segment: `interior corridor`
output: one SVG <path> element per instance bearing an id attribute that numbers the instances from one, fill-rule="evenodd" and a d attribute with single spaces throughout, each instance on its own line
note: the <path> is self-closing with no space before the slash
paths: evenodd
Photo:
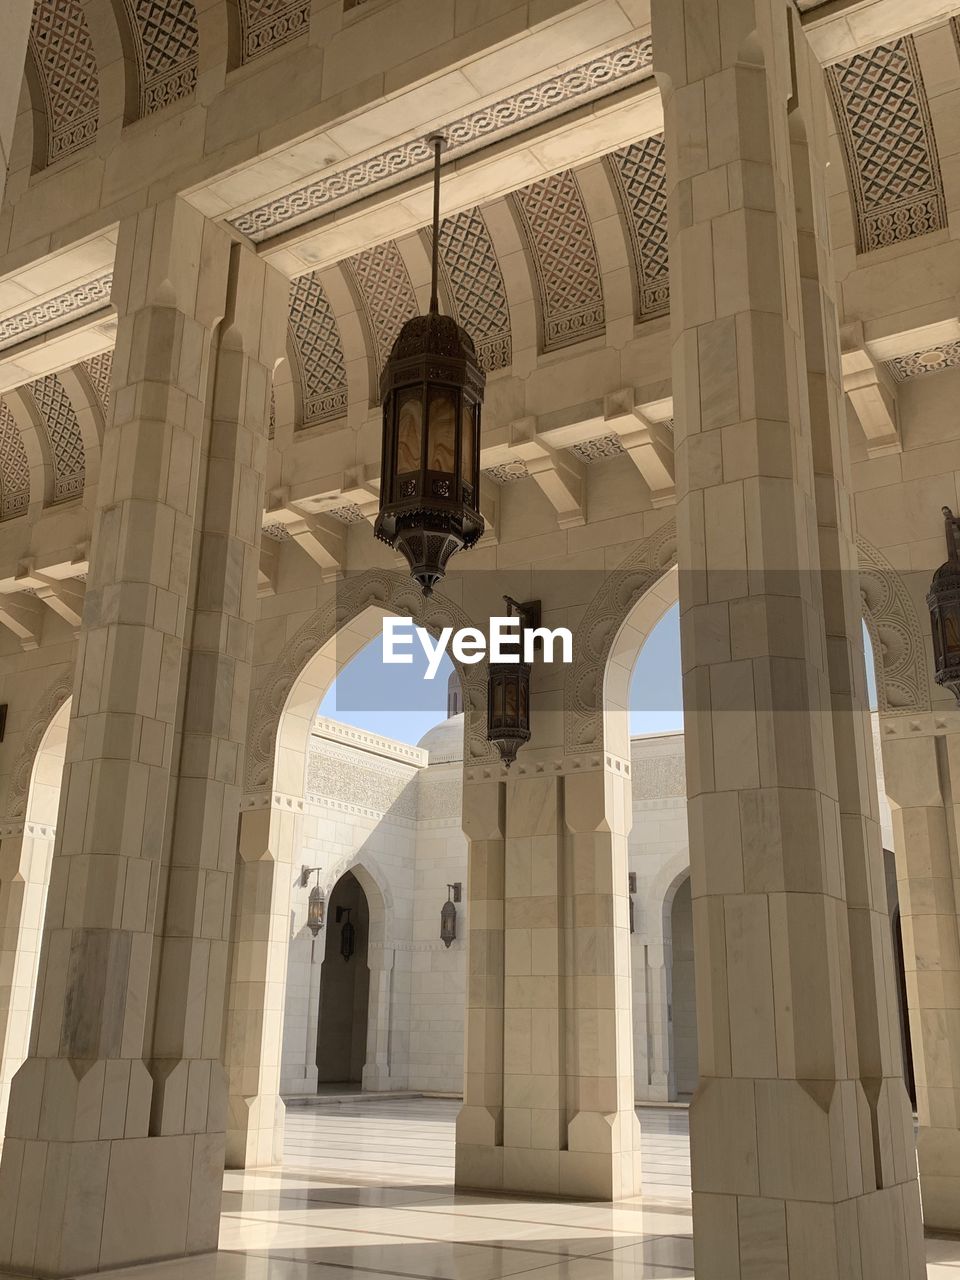
<path id="1" fill-rule="evenodd" d="M 219 1254 L 132 1268 L 113 1274 L 138 1280 L 430 1280 L 491 1280 L 506 1276 L 546 1280 L 687 1280 L 694 1276 L 687 1111 L 681 1108 L 640 1108 L 643 1137 L 643 1197 L 610 1205 L 454 1193 L 454 1122 L 460 1102 L 446 1099 L 401 1099 L 301 1106 L 287 1112 L 284 1168 L 226 1172 Z M 960 1280 L 960 1239 L 927 1240 L 928 1280 Z"/>

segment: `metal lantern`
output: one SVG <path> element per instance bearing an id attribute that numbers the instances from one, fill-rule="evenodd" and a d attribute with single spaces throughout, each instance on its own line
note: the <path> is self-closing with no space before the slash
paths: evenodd
<path id="1" fill-rule="evenodd" d="M 439 314 L 438 289 L 440 138 L 433 138 L 435 150 L 431 301 L 428 315 L 413 317 L 402 327 L 380 379 L 383 421 L 380 510 L 374 526 L 375 536 L 403 554 L 425 596 L 429 596 L 454 552 L 473 546 L 485 530 L 479 506 L 480 421 L 485 375 L 479 365 L 472 339 L 452 317 Z"/>
<path id="2" fill-rule="evenodd" d="M 530 663 L 521 660 L 513 662 L 490 663 L 488 681 L 487 739 L 495 744 L 506 767 L 509 768 L 516 758 L 519 748 L 529 741 L 531 736 L 530 717 Z M 521 604 L 505 596 L 510 616 L 518 616 L 521 621 L 518 643 L 521 655 L 523 651 L 524 633 L 528 628 L 539 626 L 540 614 L 540 601 Z"/>
<path id="3" fill-rule="evenodd" d="M 349 961 L 355 951 L 356 939 L 356 930 L 350 919 L 352 908 L 346 907 L 338 907 L 336 911 L 336 923 L 342 923 L 340 942 L 340 953 L 345 962 Z"/>
<path id="4" fill-rule="evenodd" d="M 448 898 L 441 911 L 440 937 L 447 949 L 456 940 L 456 925 L 457 915 L 455 903 L 461 901 L 462 884 L 458 882 L 454 884 L 448 884 Z"/>
<path id="5" fill-rule="evenodd" d="M 960 703 L 960 554 L 958 550 L 958 521 L 949 508 L 943 507 L 948 558 L 935 572 L 927 598 L 930 612 L 936 683 L 949 689 Z"/>
<path id="6" fill-rule="evenodd" d="M 305 865 L 301 868 L 300 881 L 300 888 L 306 887 L 312 874 L 317 874 L 317 881 L 309 895 L 308 901 L 307 924 L 314 938 L 316 938 L 324 924 L 325 911 L 325 895 L 319 884 L 320 867 L 309 867 Z"/>
<path id="7" fill-rule="evenodd" d="M 629 931 L 631 935 L 635 933 L 635 911 L 634 896 L 637 891 L 637 879 L 636 872 L 628 872 L 628 879 L 629 924 Z"/>

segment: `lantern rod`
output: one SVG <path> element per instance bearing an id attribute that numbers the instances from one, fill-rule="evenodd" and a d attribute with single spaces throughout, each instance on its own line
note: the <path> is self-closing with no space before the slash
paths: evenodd
<path id="1" fill-rule="evenodd" d="M 430 314 L 437 314 L 439 310 L 438 287 L 439 245 L 441 151 L 445 141 L 442 135 L 433 135 L 430 140 L 434 147 L 433 225 L 432 247 Z"/>

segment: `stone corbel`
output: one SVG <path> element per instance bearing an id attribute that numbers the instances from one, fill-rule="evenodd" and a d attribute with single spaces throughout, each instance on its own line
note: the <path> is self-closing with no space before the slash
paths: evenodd
<path id="1" fill-rule="evenodd" d="M 841 358 L 844 391 L 863 429 L 868 455 L 872 457 L 899 452 L 902 448 L 898 419 L 896 389 L 892 379 L 886 371 L 858 341 L 844 342 Z"/>
<path id="2" fill-rule="evenodd" d="M 656 508 L 672 504 L 676 497 L 673 433 L 666 421 L 649 419 L 635 403 L 632 387 L 604 396 L 604 419 L 620 437 L 622 445 L 639 471 L 650 492 L 652 505 Z"/>
<path id="3" fill-rule="evenodd" d="M 258 597 L 276 595 L 277 576 L 279 571 L 280 550 L 281 544 L 275 540 L 265 536 L 261 538 L 259 567 L 258 572 Z"/>
<path id="4" fill-rule="evenodd" d="M 321 575 L 324 582 L 334 581 L 345 570 L 347 551 L 346 526 L 336 518 L 320 515 L 310 515 L 298 512 L 287 512 L 292 518 L 283 521 L 291 537 L 321 569 Z"/>
<path id="5" fill-rule="evenodd" d="M 76 631 L 80 629 L 85 593 L 85 585 L 73 578 L 65 579 L 54 579 L 43 573 L 32 572 L 27 584 L 32 587 L 37 598 L 41 600 Z"/>
<path id="6" fill-rule="evenodd" d="M 587 493 L 584 464 L 564 451 L 556 450 L 537 437 L 536 418 L 528 417 L 516 421 L 510 425 L 510 444 L 512 453 L 525 462 L 528 471 L 554 508 L 559 526 L 565 528 L 583 525 L 586 521 Z"/>
<path id="7" fill-rule="evenodd" d="M 12 633 L 18 640 L 21 648 L 25 651 L 38 649 L 41 640 L 43 621 L 46 610 L 44 604 L 30 591 L 21 590 L 15 593 L 0 594 L 0 624 Z"/>
<path id="8" fill-rule="evenodd" d="M 372 523 L 379 511 L 380 491 L 380 476 L 372 474 L 375 469 L 367 464 L 359 464 L 344 471 L 341 478 L 341 495 L 343 504 L 355 504 L 360 508 L 366 519 Z"/>
<path id="9" fill-rule="evenodd" d="M 484 479 L 481 474 L 479 507 L 485 523 L 485 530 L 477 545 L 497 545 L 499 541 L 501 501 L 501 488 L 488 478 Z"/>

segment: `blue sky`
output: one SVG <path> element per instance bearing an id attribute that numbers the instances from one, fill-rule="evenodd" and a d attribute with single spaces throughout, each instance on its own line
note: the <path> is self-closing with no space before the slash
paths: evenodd
<path id="1" fill-rule="evenodd" d="M 449 658 L 445 656 L 434 681 L 425 680 L 426 660 L 420 645 L 413 645 L 413 665 L 383 665 L 381 641 L 378 635 L 345 667 L 321 703 L 320 714 L 409 743 L 417 743 L 428 729 L 446 717 L 447 680 L 453 668 Z M 666 613 L 648 637 L 634 670 L 630 692 L 631 734 L 677 731 L 683 729 L 679 640 L 679 608 L 675 605 Z M 864 636 L 871 707 L 876 708 L 876 690 L 872 649 Z"/>

